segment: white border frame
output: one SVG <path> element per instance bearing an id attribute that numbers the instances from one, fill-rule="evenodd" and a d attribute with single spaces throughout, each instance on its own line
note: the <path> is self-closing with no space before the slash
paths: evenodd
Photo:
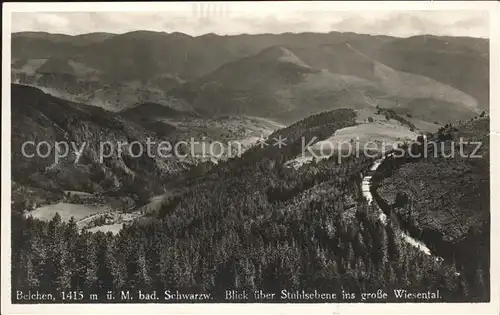
<path id="1" fill-rule="evenodd" d="M 440 2 L 380 1 L 311 2 L 302 1 L 293 3 L 299 8 L 314 8 L 314 10 L 350 11 L 463 10 L 482 10 L 490 12 L 490 94 L 491 164 L 490 168 L 491 222 L 491 303 L 395 303 L 375 304 L 353 303 L 311 304 L 267 304 L 144 304 L 41 304 L 29 305 L 11 304 L 10 284 L 11 244 L 10 222 L 11 188 L 10 166 L 11 160 L 10 84 L 11 48 L 11 13 L 16 12 L 74 12 L 131 11 L 136 12 L 178 10 L 191 10 L 191 3 L 127 2 L 119 4 L 115 2 L 33 3 L 3 3 L 2 96 L 2 158 L 1 228 L 2 238 L 1 249 L 1 314 L 104 314 L 109 313 L 132 314 L 164 313 L 173 314 L 196 314 L 200 313 L 231 314 L 324 314 L 429 314 L 433 313 L 448 314 L 499 314 L 499 248 L 495 241 L 500 239 L 500 233 L 496 228 L 499 222 L 498 212 L 493 205 L 500 205 L 500 194 L 495 194 L 495 188 L 500 187 L 500 163 L 493 158 L 500 155 L 499 144 L 500 124 L 497 118 L 500 114 L 498 88 L 500 84 L 500 36 L 500 4 L 495 1 L 488 2 L 482 1 L 444 1 Z M 231 2 L 231 8 L 245 10 L 261 10 L 272 6 L 278 8 L 291 5 L 283 1 L 264 2 Z"/>

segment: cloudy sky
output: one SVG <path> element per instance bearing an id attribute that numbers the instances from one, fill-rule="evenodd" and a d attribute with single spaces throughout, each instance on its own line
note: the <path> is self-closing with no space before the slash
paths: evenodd
<path id="1" fill-rule="evenodd" d="M 195 36 L 210 33 L 222 34 L 304 32 L 325 32 L 336 31 L 375 34 L 383 34 L 402 37 L 425 34 L 460 36 L 489 37 L 488 28 L 489 23 L 487 11 L 434 11 L 349 11 L 337 11 L 308 4 L 306 7 L 288 3 L 244 4 L 218 2 L 220 3 L 176 3 L 163 10 L 148 11 L 144 10 L 131 12 L 12 12 L 11 27 L 12 32 L 27 31 L 42 31 L 54 33 L 75 34 L 94 32 L 103 32 L 122 33 L 135 30 L 148 30 L 168 32 L 180 32 Z"/>

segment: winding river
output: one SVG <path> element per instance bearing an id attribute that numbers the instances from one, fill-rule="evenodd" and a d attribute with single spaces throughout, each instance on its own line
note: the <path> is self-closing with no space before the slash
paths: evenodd
<path id="1" fill-rule="evenodd" d="M 374 204 L 374 198 L 372 194 L 372 174 L 374 174 L 387 157 L 392 157 L 393 153 L 389 153 L 389 154 L 379 159 L 375 160 L 370 169 L 369 175 L 364 176 L 362 180 L 361 187 L 364 198 L 366 199 L 369 205 Z M 400 235 L 403 240 L 423 253 L 430 256 L 432 255 L 431 250 L 422 242 L 412 237 L 405 232 L 402 231 Z M 375 202 L 375 205 L 379 212 L 379 219 L 383 225 L 387 225 L 387 215 L 383 211 L 381 206 Z M 435 256 L 436 261 L 442 261 L 442 257 Z"/>

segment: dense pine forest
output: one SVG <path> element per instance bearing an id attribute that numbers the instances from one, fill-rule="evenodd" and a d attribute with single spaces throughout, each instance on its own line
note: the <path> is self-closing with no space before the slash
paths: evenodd
<path id="1" fill-rule="evenodd" d="M 462 272 L 466 263 L 442 262 L 420 252 L 400 239 L 400 221 L 395 213 L 384 226 L 379 220 L 375 206 L 367 204 L 360 190 L 361 174 L 374 160 L 365 156 L 344 158 L 339 164 L 336 157 L 305 165 L 297 170 L 283 166 L 286 161 L 300 154 L 302 139 L 328 138 L 335 130 L 355 125 L 355 112 L 341 109 L 311 116 L 277 132 L 269 138 L 280 135 L 288 138 L 286 147 L 254 147 L 242 156 L 215 165 L 199 166 L 162 184 L 172 194 L 159 211 L 123 228 L 117 235 L 79 231 L 74 221 L 62 222 L 58 215 L 49 222 L 24 217 L 20 211 L 12 211 L 12 288 L 50 292 L 77 290 L 96 292 L 148 289 L 209 293 L 214 301 L 224 302 L 224 291 L 232 289 L 273 292 L 303 290 L 308 291 L 335 292 L 340 295 L 339 302 L 361 301 L 361 293 L 382 290 L 388 293 L 388 300 L 375 300 L 366 302 L 398 301 L 392 292 L 397 288 L 415 292 L 440 291 L 440 302 L 489 300 L 489 268 L 469 269 L 474 271 Z M 342 298 L 341 292 L 353 294 L 350 299 Z M 277 298 L 271 302 L 291 302 Z"/>

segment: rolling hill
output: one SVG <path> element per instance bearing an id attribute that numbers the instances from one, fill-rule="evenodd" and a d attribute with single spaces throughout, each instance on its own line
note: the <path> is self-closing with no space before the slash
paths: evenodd
<path id="1" fill-rule="evenodd" d="M 450 86 L 421 75 L 395 70 L 371 58 L 345 42 L 342 50 L 351 52 L 348 63 L 353 69 L 349 74 L 338 73 L 333 70 L 315 68 L 303 61 L 289 49 L 281 46 L 267 48 L 257 54 L 225 64 L 215 71 L 197 80 L 188 82 L 176 90 L 169 91 L 175 96 L 188 100 L 193 106 L 210 114 L 221 114 L 234 113 L 261 116 L 292 121 L 316 112 L 343 107 L 362 109 L 372 107 L 374 102 L 385 108 L 392 108 L 400 112 L 416 113 L 416 117 L 428 122 L 438 120 L 447 121 L 467 119 L 476 115 L 479 111 L 477 100 L 469 95 Z M 338 70 L 346 72 L 346 68 Z M 353 74 L 357 71 L 359 76 Z"/>
<path id="2" fill-rule="evenodd" d="M 337 92 L 349 89 L 350 85 L 357 85 L 369 87 L 370 83 L 356 77 L 344 75 L 334 75 L 325 70 L 316 69 L 308 65 L 286 48 L 277 46 L 268 48 L 257 54 L 224 65 L 215 71 L 204 77 L 188 83 L 181 87 L 181 92 L 171 91 L 175 95 L 185 98 L 192 103 L 194 107 L 212 114 L 244 114 L 276 118 L 293 111 L 303 111 L 301 103 L 306 102 L 310 103 L 307 110 L 310 113 L 315 110 L 325 109 L 314 107 L 315 98 L 332 96 Z M 324 88 L 321 94 L 317 95 Z"/>

